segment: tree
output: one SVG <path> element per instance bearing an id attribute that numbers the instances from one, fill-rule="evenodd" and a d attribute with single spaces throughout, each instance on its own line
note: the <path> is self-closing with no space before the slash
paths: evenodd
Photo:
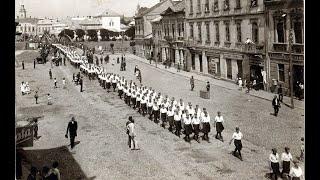
<path id="1" fill-rule="evenodd" d="M 135 28 L 136 27 L 132 26 L 123 33 L 130 38 L 132 41 L 134 39 L 135 35 Z"/>
<path id="2" fill-rule="evenodd" d="M 61 31 L 58 35 L 60 37 L 67 35 L 68 36 L 72 39 L 74 38 L 74 31 L 73 31 L 69 29 L 65 29 Z"/>
<path id="3" fill-rule="evenodd" d="M 100 35 L 102 39 L 102 41 L 108 41 L 109 39 L 109 31 L 105 29 L 100 29 Z"/>
<path id="4" fill-rule="evenodd" d="M 87 32 L 89 33 L 87 35 L 89 36 L 89 40 L 92 41 L 97 41 L 98 40 L 97 31 L 95 30 L 88 30 Z"/>
<path id="5" fill-rule="evenodd" d="M 76 34 L 78 39 L 83 39 L 84 35 L 85 35 L 85 31 L 81 29 L 76 29 Z"/>

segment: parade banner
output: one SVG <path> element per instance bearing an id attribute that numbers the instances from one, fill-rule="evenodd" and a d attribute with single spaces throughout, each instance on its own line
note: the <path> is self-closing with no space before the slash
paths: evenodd
<path id="1" fill-rule="evenodd" d="M 34 125 L 26 125 L 28 126 L 21 127 L 17 127 L 16 130 L 16 137 L 15 135 L 16 141 L 16 146 L 19 147 L 31 147 L 33 146 L 34 132 Z"/>

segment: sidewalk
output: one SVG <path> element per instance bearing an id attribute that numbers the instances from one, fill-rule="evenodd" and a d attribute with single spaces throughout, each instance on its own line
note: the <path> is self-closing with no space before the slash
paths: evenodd
<path id="1" fill-rule="evenodd" d="M 184 76 L 190 79 L 192 75 L 196 81 L 197 80 L 205 82 L 209 81 L 210 83 L 211 84 L 232 90 L 236 90 L 240 92 L 238 89 L 238 85 L 234 84 L 236 83 L 229 82 L 225 80 L 220 79 L 216 79 L 211 77 L 199 74 L 192 72 L 183 71 L 177 72 L 177 69 L 172 67 L 170 68 L 165 68 L 165 66 L 161 64 L 157 64 L 157 68 L 166 71 L 183 76 Z M 263 90 L 255 91 L 257 90 L 252 90 L 247 94 L 249 95 L 263 99 L 267 100 L 271 102 L 275 94 L 275 93 L 268 92 Z M 127 57 L 130 57 L 136 60 L 138 60 L 155 68 L 156 65 L 153 61 L 151 65 L 148 60 L 132 54 L 126 54 Z M 300 101 L 301 100 L 294 99 L 294 107 L 300 109 L 304 110 L 304 106 L 305 106 L 304 100 Z M 290 97 L 284 96 L 283 99 L 283 104 L 290 107 L 291 105 Z M 242 90 L 242 93 L 245 93 L 245 90 Z"/>

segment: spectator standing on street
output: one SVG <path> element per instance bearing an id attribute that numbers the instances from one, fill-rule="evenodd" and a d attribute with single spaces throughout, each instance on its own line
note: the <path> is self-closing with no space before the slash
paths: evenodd
<path id="1" fill-rule="evenodd" d="M 55 77 L 54 80 L 54 88 L 57 88 L 57 81 Z"/>
<path id="2" fill-rule="evenodd" d="M 35 91 L 35 95 L 34 96 L 36 103 L 37 105 L 38 103 L 38 99 L 39 95 L 38 97 L 38 91 Z"/>
<path id="3" fill-rule="evenodd" d="M 130 149 L 131 147 L 131 137 L 129 133 L 128 125 L 130 124 L 132 120 L 132 116 L 129 116 L 129 119 L 126 123 L 126 133 L 128 136 L 128 145 Z"/>
<path id="4" fill-rule="evenodd" d="M 53 174 L 57 177 L 57 180 L 61 180 L 61 177 L 60 172 L 58 168 L 58 163 L 56 160 L 54 163 L 53 161 L 51 172 Z"/>
<path id="5" fill-rule="evenodd" d="M 74 117 L 72 117 L 68 124 L 67 129 L 65 136 L 67 139 L 68 137 L 68 133 L 69 131 L 70 139 L 71 149 L 73 149 L 75 145 L 74 140 L 75 142 L 75 138 L 77 135 L 77 131 L 78 125 L 77 127 L 77 122 Z"/>
<path id="6" fill-rule="evenodd" d="M 38 137 L 38 120 L 36 119 L 34 119 L 34 137 L 37 141 Z"/>
<path id="7" fill-rule="evenodd" d="M 51 80 L 52 78 L 52 72 L 50 68 L 49 70 L 49 76 Z"/>
<path id="8" fill-rule="evenodd" d="M 301 141 L 300 154 L 299 160 L 302 161 L 304 161 L 304 139 L 302 136 Z"/>
<path id="9" fill-rule="evenodd" d="M 136 72 L 138 71 L 138 66 L 136 65 L 135 64 L 134 73 L 136 76 Z"/>
<path id="10" fill-rule="evenodd" d="M 131 143 L 132 141 L 133 146 L 131 146 L 131 150 L 139 150 L 136 138 L 135 126 L 134 121 L 131 117 L 130 123 L 127 125 L 127 129 L 129 130 L 129 135 L 131 138 L 131 140 L 130 145 Z"/>
<path id="11" fill-rule="evenodd" d="M 23 60 L 22 62 L 22 69 L 24 70 L 25 69 L 24 62 Z"/>
<path id="12" fill-rule="evenodd" d="M 36 61 L 35 58 L 33 64 L 34 62 L 34 70 L 36 66 Z"/>
<path id="13" fill-rule="evenodd" d="M 81 77 L 80 80 L 79 84 L 80 82 L 80 92 L 83 92 L 83 77 Z"/>
<path id="14" fill-rule="evenodd" d="M 301 177 L 302 179 L 303 172 L 301 168 L 299 167 L 298 162 L 299 161 L 293 161 L 293 165 L 294 163 L 293 167 L 291 167 L 289 174 L 289 175 L 291 178 L 291 180 L 300 180 Z"/>
<path id="15" fill-rule="evenodd" d="M 281 156 L 282 164 L 282 177 L 289 175 L 290 169 L 290 163 L 293 159 L 292 154 L 291 156 L 290 149 L 287 147 L 285 147 L 285 152 L 283 152 Z"/>
<path id="16" fill-rule="evenodd" d="M 206 88 L 207 92 L 210 92 L 210 84 L 208 80 L 207 83 Z"/>
<path id="17" fill-rule="evenodd" d="M 194 79 L 192 75 L 190 79 L 191 91 L 193 91 L 194 87 Z"/>
<path id="18" fill-rule="evenodd" d="M 269 159 L 271 163 L 272 175 L 271 179 L 274 175 L 274 179 L 277 180 L 278 178 L 279 173 L 280 175 L 279 164 L 279 156 L 277 152 L 277 149 L 273 148 L 272 151 L 273 152 L 269 155 Z"/>
<path id="19" fill-rule="evenodd" d="M 180 72 L 181 68 L 181 63 L 179 62 L 177 66 L 177 72 Z"/>
<path id="20" fill-rule="evenodd" d="M 49 93 L 47 94 L 48 104 L 47 102 L 48 105 L 52 105 L 52 98 Z"/>
<path id="21" fill-rule="evenodd" d="M 240 159 L 242 162 L 242 157 L 241 153 L 242 145 L 241 138 L 242 140 L 243 135 L 240 131 L 239 127 L 236 127 L 236 132 L 233 133 L 232 138 L 229 143 L 230 145 L 233 139 L 234 140 L 235 150 L 233 151 L 233 155 L 235 156 L 237 151 L 238 151 Z"/>
<path id="22" fill-rule="evenodd" d="M 37 177 L 36 179 L 37 175 L 37 171 L 38 171 L 36 167 L 32 166 L 30 170 L 30 174 L 28 175 L 27 180 L 37 180 Z"/>
<path id="23" fill-rule="evenodd" d="M 66 87 L 66 82 L 64 77 L 62 81 L 63 87 L 64 90 Z"/>
<path id="24" fill-rule="evenodd" d="M 281 83 L 278 88 L 278 91 L 277 94 L 278 92 L 279 102 L 283 102 L 283 91 Z"/>
<path id="25" fill-rule="evenodd" d="M 278 114 L 279 109 L 281 106 L 280 105 L 279 98 L 278 100 L 277 95 L 275 95 L 272 101 L 273 109 L 274 107 L 274 115 L 277 116 Z"/>
<path id="26" fill-rule="evenodd" d="M 64 66 L 66 66 L 66 57 L 64 55 L 63 62 Z"/>
<path id="27" fill-rule="evenodd" d="M 221 134 L 224 129 L 223 122 L 224 124 L 224 120 L 222 115 L 221 117 L 221 113 L 222 112 L 218 111 L 218 115 L 216 116 L 214 121 L 216 129 L 217 134 L 216 134 L 215 138 L 218 139 L 220 139 L 223 143 L 223 138 Z"/>
<path id="28" fill-rule="evenodd" d="M 238 82 L 239 90 L 242 91 L 243 83 L 241 78 L 239 78 Z"/>

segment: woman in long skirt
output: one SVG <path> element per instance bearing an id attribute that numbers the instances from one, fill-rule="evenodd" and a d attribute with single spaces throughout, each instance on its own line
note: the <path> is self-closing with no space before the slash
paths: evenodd
<path id="1" fill-rule="evenodd" d="M 285 147 L 285 152 L 283 152 L 281 156 L 282 164 L 282 176 L 287 176 L 289 174 L 290 170 L 290 163 L 293 159 L 292 154 L 291 156 L 290 149 L 287 147 Z"/>
<path id="2" fill-rule="evenodd" d="M 218 138 L 222 140 L 220 141 L 223 141 L 223 138 L 221 134 L 224 129 L 223 122 L 224 124 L 224 120 L 222 115 L 221 117 L 221 113 L 222 112 L 218 111 L 218 114 L 215 118 L 215 122 L 214 120 L 216 129 L 217 134 L 216 134 L 215 138 L 218 139 Z"/>
<path id="3" fill-rule="evenodd" d="M 272 152 L 269 157 L 270 163 L 271 161 L 272 176 L 274 176 L 276 180 L 278 179 L 278 175 L 280 174 L 279 165 L 279 156 L 276 149 L 274 148 L 273 147 Z"/>
<path id="4" fill-rule="evenodd" d="M 238 152 L 240 159 L 242 162 L 242 157 L 241 153 L 242 145 L 241 138 L 242 140 L 243 135 L 240 131 L 239 127 L 236 127 L 236 132 L 233 133 L 232 138 L 229 143 L 230 145 L 233 139 L 234 140 L 235 150 L 233 151 L 233 155 L 236 155 L 236 152 Z"/>
<path id="5" fill-rule="evenodd" d="M 181 115 L 179 114 L 179 110 L 176 110 L 175 113 L 174 118 L 175 130 L 175 134 L 180 137 L 181 131 L 180 133 L 181 129 Z"/>
<path id="6" fill-rule="evenodd" d="M 193 129 L 192 131 L 191 119 L 189 114 L 187 114 L 185 120 L 184 118 L 185 130 L 185 140 L 188 142 L 190 142 L 190 134 L 191 136 Z"/>

